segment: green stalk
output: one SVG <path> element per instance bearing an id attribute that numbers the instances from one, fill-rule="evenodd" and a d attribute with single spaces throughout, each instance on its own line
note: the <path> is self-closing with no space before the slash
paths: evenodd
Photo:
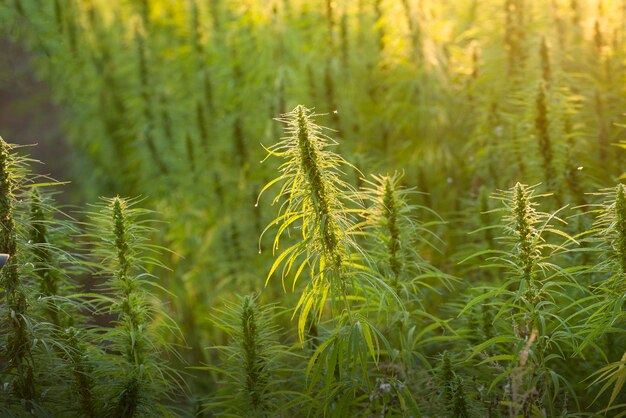
<path id="1" fill-rule="evenodd" d="M 346 214 L 342 200 L 353 189 L 339 178 L 340 166 L 351 166 L 338 155 L 326 149 L 332 142 L 313 121 L 314 113 L 300 105 L 279 120 L 287 125 L 287 137 L 267 150 L 270 154 L 288 159 L 281 167 L 281 176 L 267 185 L 261 193 L 278 181 L 283 181 L 282 189 L 275 201 L 284 196 L 287 200 L 281 208 L 278 219 L 283 221 L 274 243 L 275 250 L 281 236 L 296 221 L 301 223 L 302 242 L 286 250 L 277 258 L 267 278 L 284 262 L 283 278 L 293 266 L 298 265 L 295 281 L 299 278 L 306 265 L 310 266 L 311 279 L 304 290 L 296 308 L 300 313 L 298 329 L 301 340 L 304 339 L 307 318 L 312 311 L 320 319 L 327 299 L 332 301 L 331 309 L 338 302 L 343 301 L 343 308 L 350 315 L 350 308 L 347 299 L 347 285 L 350 277 L 344 264 L 348 256 L 348 248 L 357 248 L 349 233 L 354 221 L 351 215 Z M 272 225 L 281 224 L 276 220 Z"/>
<path id="2" fill-rule="evenodd" d="M 116 196 L 111 202 L 113 234 L 117 261 L 117 269 L 115 273 L 115 280 L 119 287 L 120 295 L 120 312 L 126 340 L 124 346 L 125 350 L 122 354 L 125 360 L 132 369 L 140 369 L 144 362 L 144 348 L 142 336 L 145 332 L 144 315 L 138 304 L 137 284 L 130 274 L 131 264 L 130 260 L 131 256 L 129 243 L 128 220 L 126 214 L 126 201 Z M 131 373 L 125 382 L 114 413 L 115 417 L 136 417 L 139 408 L 140 386 L 139 377 L 141 373 Z"/>
<path id="3" fill-rule="evenodd" d="M 202 145 L 207 155 L 209 151 L 209 144 L 208 131 L 204 113 L 205 111 L 203 103 L 199 99 L 196 103 L 196 122 Z"/>
<path id="4" fill-rule="evenodd" d="M 550 84 L 552 76 L 551 66 L 550 61 L 549 49 L 545 35 L 542 39 L 540 51 L 540 57 L 542 69 L 542 78 L 546 86 Z"/>
<path id="5" fill-rule="evenodd" d="M 383 203 L 387 220 L 386 225 L 389 236 L 388 244 L 388 261 L 393 275 L 392 286 L 397 292 L 399 279 L 402 269 L 402 263 L 399 257 L 399 252 L 401 247 L 400 236 L 400 230 L 398 224 L 398 204 L 396 192 L 391 182 L 389 176 L 385 180 L 385 186 L 383 199 Z"/>
<path id="6" fill-rule="evenodd" d="M 151 90 L 147 59 L 146 42 L 145 36 L 141 33 L 139 29 L 136 29 L 135 38 L 137 46 L 139 74 L 140 86 L 140 90 L 143 104 L 144 122 L 146 124 L 144 132 L 146 141 L 150 155 L 161 173 L 167 174 L 169 170 L 167 166 L 161 158 L 161 154 L 157 148 L 154 136 L 154 129 L 155 121 L 150 90 Z"/>
<path id="7" fill-rule="evenodd" d="M 463 383 L 461 379 L 457 376 L 454 380 L 454 390 L 451 415 L 452 418 L 469 418 L 470 416 L 468 409 L 467 402 L 463 387 Z"/>
<path id="8" fill-rule="evenodd" d="M 196 171 L 195 157 L 194 152 L 194 146 L 193 141 L 191 136 L 188 132 L 185 138 L 186 153 L 187 159 L 187 163 L 188 163 L 192 173 Z"/>
<path id="9" fill-rule="evenodd" d="M 548 190 L 554 190 L 554 196 L 559 206 L 561 206 L 561 197 L 559 191 L 554 189 L 558 188 L 556 173 L 554 166 L 554 156 L 552 140 L 550 132 L 550 122 L 548 117 L 548 113 L 545 84 L 541 84 L 536 99 L 536 107 L 535 130 L 538 140 L 539 151 L 542 158 L 542 163 L 544 174 L 545 184 Z"/>
<path id="10" fill-rule="evenodd" d="M 36 267 L 34 273 L 38 278 L 40 285 L 40 292 L 45 297 L 53 297 L 58 295 L 59 285 L 59 279 L 56 273 L 52 267 L 53 263 L 52 256 L 48 247 L 48 234 L 46 225 L 47 221 L 43 208 L 41 195 L 38 189 L 34 188 L 31 194 L 30 233 L 30 241 L 33 246 L 32 250 L 34 261 Z M 47 302 L 46 311 L 53 325 L 60 326 L 59 309 L 53 300 Z"/>
<path id="11" fill-rule="evenodd" d="M 626 277 L 626 191 L 624 185 L 621 184 L 616 187 L 615 208 L 615 220 L 616 234 L 613 245 L 617 260 L 618 258 L 619 271 L 623 281 L 622 286 L 626 281 L 622 278 Z"/>
<path id="12" fill-rule="evenodd" d="M 321 226 L 321 235 L 319 239 L 326 257 L 334 268 L 340 269 L 343 263 L 343 256 L 339 249 L 339 239 L 338 234 L 339 228 L 334 219 L 334 215 L 331 211 L 330 200 L 328 194 L 326 181 L 319 163 L 318 149 L 312 142 L 310 127 L 309 116 L 306 109 L 302 106 L 298 106 L 295 110 L 297 121 L 297 143 L 299 150 L 299 156 L 301 163 L 301 168 L 304 174 L 309 187 L 314 208 L 315 224 Z"/>
<path id="13" fill-rule="evenodd" d="M 444 351 L 441 362 L 440 369 L 440 375 L 439 377 L 441 389 L 443 393 L 443 397 L 446 404 L 450 405 L 453 399 L 453 394 L 454 374 L 449 356 L 447 351 Z"/>
<path id="14" fill-rule="evenodd" d="M 54 11 L 55 21 L 57 26 L 57 30 L 62 36 L 63 32 L 63 24 L 64 20 L 63 11 L 61 3 L 61 0 L 54 0 Z"/>
<path id="15" fill-rule="evenodd" d="M 411 42 L 413 58 L 416 65 L 421 64 L 423 60 L 422 41 L 422 35 L 419 21 L 416 12 L 413 11 L 409 0 L 401 0 L 409 31 Z"/>
<path id="16" fill-rule="evenodd" d="M 157 304 L 150 301 L 156 296 L 149 291 L 152 286 L 149 268 L 162 266 L 157 260 L 159 249 L 148 242 L 148 234 L 153 232 L 144 216 L 151 212 L 134 207 L 135 201 L 117 197 L 105 200 L 105 204 L 99 206 L 99 211 L 92 213 L 91 233 L 87 235 L 92 241 L 93 250 L 100 260 L 102 272 L 109 277 L 105 283 L 107 294 L 98 299 L 116 318 L 113 327 L 108 327 L 101 331 L 99 338 L 106 344 L 109 362 L 99 362 L 104 369 L 102 373 L 110 380 L 104 389 L 108 394 L 105 412 L 115 417 L 160 416 L 167 408 L 166 401 L 179 377 L 167 364 L 163 356 L 170 347 L 163 339 L 162 328 L 154 326 L 153 319 L 158 316 L 162 321 L 166 321 L 169 329 L 175 330 L 178 326 L 168 320 Z"/>
<path id="17" fill-rule="evenodd" d="M 79 410 L 82 417 L 93 418 L 97 416 L 96 395 L 94 392 L 94 385 L 93 368 L 89 362 L 90 359 L 87 350 L 87 346 L 81 337 L 80 332 L 75 328 L 71 327 L 66 329 L 64 335 L 67 348 L 65 352 L 65 358 L 72 368 L 72 376 L 74 380 L 74 388 L 77 394 L 79 402 Z"/>
<path id="18" fill-rule="evenodd" d="M 536 216 L 535 211 L 531 204 L 528 192 L 523 184 L 517 183 L 514 188 L 513 195 L 513 200 L 512 215 L 514 222 L 514 228 L 517 245 L 516 257 L 521 268 L 521 279 L 527 288 L 527 295 L 532 302 L 534 293 L 536 287 L 535 278 L 535 269 L 538 255 L 536 249 L 535 241 L 537 232 L 534 226 Z"/>
<path id="19" fill-rule="evenodd" d="M 262 414 L 270 408 L 263 396 L 263 390 L 267 383 L 268 377 L 266 374 L 266 359 L 259 356 L 261 348 L 258 344 L 258 325 L 256 315 L 256 308 L 252 299 L 246 296 L 243 301 L 241 316 L 242 342 L 244 357 L 245 383 L 245 387 L 252 409 L 258 414 Z"/>

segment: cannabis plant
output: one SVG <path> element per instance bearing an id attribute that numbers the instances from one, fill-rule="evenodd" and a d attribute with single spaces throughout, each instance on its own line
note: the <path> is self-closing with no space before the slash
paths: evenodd
<path id="1" fill-rule="evenodd" d="M 369 257 L 377 262 L 376 268 L 391 288 L 397 292 L 402 291 L 405 300 L 414 298 L 425 288 L 433 288 L 441 280 L 449 284 L 448 278 L 429 264 L 417 249 L 422 248 L 425 252 L 440 251 L 438 247 L 442 244 L 440 238 L 429 229 L 442 221 L 431 209 L 419 205 L 411 204 L 410 199 L 416 192 L 401 185 L 402 175 L 397 172 L 391 175 L 374 175 L 372 180 L 364 180 L 366 187 L 362 190 L 362 194 L 370 204 L 364 213 L 366 234 L 374 240 L 374 244 L 368 253 Z M 417 218 L 417 211 L 421 211 L 422 216 L 430 216 L 435 221 L 425 222 Z"/>
<path id="2" fill-rule="evenodd" d="M 293 111 L 282 116 L 279 120 L 286 125 L 286 137 L 276 144 L 267 148 L 269 156 L 283 157 L 286 161 L 280 166 L 280 176 L 269 183 L 262 191 L 277 183 L 283 183 L 273 203 L 283 200 L 278 216 L 270 226 L 279 225 L 272 249 L 277 250 L 282 237 L 291 229 L 298 228 L 301 232 L 301 239 L 279 253 L 268 275 L 268 280 L 282 264 L 282 280 L 286 280 L 289 273 L 295 269 L 292 281 L 294 289 L 304 270 L 308 269 L 309 277 L 296 308 L 300 316 L 298 328 L 301 340 L 304 339 L 305 324 L 310 315 L 315 322 L 321 319 L 326 303 L 330 299 L 332 307 L 336 314 L 343 310 L 349 312 L 348 294 L 353 283 L 353 256 L 358 254 L 359 248 L 354 239 L 354 213 L 359 211 L 353 188 L 340 178 L 342 167 L 352 167 L 341 157 L 327 148 L 334 143 L 313 120 L 316 114 L 303 106 L 297 106 Z"/>
<path id="3" fill-rule="evenodd" d="M 153 233 L 146 217 L 150 212 L 136 207 L 138 201 L 116 197 L 111 199 L 106 199 L 90 213 L 91 220 L 90 231 L 87 235 L 93 246 L 93 252 L 101 267 L 98 273 L 106 279 L 103 289 L 105 293 L 99 296 L 100 311 L 112 314 L 115 318 L 112 327 L 101 329 L 99 338 L 111 354 L 98 372 L 104 374 L 107 395 L 104 407 L 110 414 L 121 417 L 150 416 L 157 414 L 169 415 L 171 411 L 167 405 L 168 399 L 176 388 L 177 374 L 168 365 L 166 355 L 174 353 L 163 337 L 163 326 L 172 327 L 171 323 L 154 301 L 155 295 L 152 290 L 159 287 L 150 269 L 161 266 L 155 257 L 161 249 L 149 242 L 149 234 Z"/>
<path id="4" fill-rule="evenodd" d="M 568 370 L 559 370 L 555 360 L 563 350 L 571 350 L 575 340 L 569 325 L 558 318 L 562 306 L 571 304 L 574 300 L 563 290 L 570 289 L 582 291 L 570 273 L 553 262 L 557 255 L 563 252 L 576 241 L 553 224 L 565 223 L 554 214 L 538 211 L 534 188 L 518 183 L 508 191 L 498 193 L 493 196 L 503 204 L 502 227 L 503 234 L 499 238 L 503 245 L 502 249 L 485 251 L 494 256 L 486 267 L 503 269 L 503 279 L 497 287 L 486 286 L 483 294 L 476 297 L 463 309 L 462 314 L 475 304 L 491 298 L 489 305 L 498 308 L 497 321 L 493 320 L 498 331 L 495 336 L 476 345 L 467 359 L 482 356 L 482 362 L 493 363 L 494 369 L 503 372 L 493 377 L 492 387 L 503 378 L 509 379 L 510 392 L 502 395 L 509 399 L 509 414 L 526 413 L 533 414 L 542 407 L 556 412 L 558 396 L 576 396 L 572 393 L 566 394 L 560 393 L 560 387 L 567 387 L 567 380 L 563 375 Z"/>
<path id="5" fill-rule="evenodd" d="M 282 186 L 274 202 L 284 199 L 278 216 L 270 226 L 279 225 L 273 247 L 275 251 L 288 230 L 298 228 L 302 238 L 278 254 L 267 279 L 283 264 L 282 277 L 284 281 L 293 269 L 293 288 L 303 272 L 308 269 L 309 280 L 303 290 L 295 311 L 299 312 L 298 333 L 301 341 L 309 340 L 318 333 L 318 325 L 326 311 L 332 316 L 321 323 L 324 341 L 316 347 L 307 367 L 307 375 L 310 375 L 309 391 L 320 394 L 321 413 L 345 414 L 355 405 L 350 394 L 359 386 L 368 391 L 372 390 L 368 375 L 368 362 L 377 360 L 380 341 L 384 339 L 367 316 L 368 306 L 362 302 L 378 291 L 392 291 L 389 287 L 369 270 L 362 261 L 365 255 L 355 240 L 356 226 L 355 214 L 362 213 L 361 202 L 354 195 L 354 189 L 340 178 L 341 167 L 353 167 L 327 147 L 333 143 L 313 121 L 314 113 L 303 106 L 298 106 L 292 111 L 278 119 L 286 124 L 287 137 L 275 145 L 268 148 L 269 155 L 287 159 L 280 167 L 281 175 L 267 185 L 263 190 L 282 181 Z M 330 301 L 330 311 L 325 307 Z"/>
<path id="6" fill-rule="evenodd" d="M 24 195 L 25 188 L 28 183 L 27 172 L 28 159 L 17 155 L 14 147 L 0 138 L 0 221 L 3 225 L 0 229 L 0 252 L 5 257 L 9 256 L 0 272 L 0 288 L 2 292 L 0 297 L 2 318 L 1 326 L 4 331 L 0 345 L 0 377 L 1 375 L 3 405 L 0 409 L 4 414 L 11 415 L 20 410 L 29 414 L 45 414 L 42 395 L 43 388 L 38 388 L 38 378 L 42 378 L 43 374 L 38 368 L 43 367 L 48 356 L 38 342 L 46 333 L 46 325 L 39 322 L 31 310 L 34 294 L 29 280 L 25 273 L 24 224 L 19 221 L 18 202 Z"/>
<path id="7" fill-rule="evenodd" d="M 208 402 L 207 408 L 219 416 L 239 416 L 262 417 L 276 416 L 284 413 L 294 406 L 289 401 L 294 398 L 300 398 L 298 386 L 302 383 L 292 379 L 297 375 L 297 370 L 289 368 L 288 363 L 293 354 L 288 352 L 288 348 L 278 343 L 278 328 L 271 322 L 278 309 L 274 306 L 264 306 L 259 303 L 257 296 L 239 297 L 236 302 L 217 312 L 214 317 L 214 324 L 229 336 L 229 346 L 212 347 L 218 350 L 223 363 L 222 367 L 211 366 L 204 368 L 219 373 L 222 386 L 217 397 Z"/>
<path id="8" fill-rule="evenodd" d="M 578 314 L 586 320 L 580 331 L 583 342 L 580 347 L 581 352 L 586 346 L 591 346 L 601 354 L 609 363 L 595 372 L 591 384 L 602 384 L 596 399 L 612 387 L 606 411 L 615 411 L 623 408 L 619 405 L 612 406 L 618 400 L 624 384 L 625 373 L 624 369 L 626 354 L 615 350 L 613 346 L 624 337 L 623 329 L 624 315 L 624 298 L 626 266 L 626 189 L 622 183 L 613 188 L 607 189 L 598 194 L 604 199 L 600 204 L 591 207 L 591 211 L 595 216 L 595 221 L 591 229 L 585 233 L 592 251 L 597 254 L 597 262 L 586 270 L 593 277 L 591 289 L 594 293 L 587 298 L 585 308 Z M 605 350 L 601 348 L 602 337 L 607 338 L 608 346 Z"/>

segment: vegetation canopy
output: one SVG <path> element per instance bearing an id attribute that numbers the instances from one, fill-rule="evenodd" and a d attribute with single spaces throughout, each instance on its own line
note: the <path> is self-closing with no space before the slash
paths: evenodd
<path id="1" fill-rule="evenodd" d="M 1 0 L 0 129 L 0 143 L 0 417 L 626 417 L 626 185 L 624 113 L 626 108 L 626 1 L 616 0 L 205 0 Z"/>

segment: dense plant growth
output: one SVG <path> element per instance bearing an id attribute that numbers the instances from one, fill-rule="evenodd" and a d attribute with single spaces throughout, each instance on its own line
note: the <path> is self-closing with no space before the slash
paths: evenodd
<path id="1" fill-rule="evenodd" d="M 448 416 L 452 417 L 621 416 L 626 413 L 626 341 L 624 309 L 626 275 L 626 190 L 624 184 L 622 115 L 626 104 L 626 3 L 617 1 L 425 0 L 298 1 L 14 0 L 0 3 L 0 20 L 9 35 L 30 49 L 38 76 L 49 84 L 64 112 L 67 141 L 73 146 L 72 187 L 33 173 L 27 151 L 0 140 L 0 252 L 10 256 L 0 271 L 0 416 L 337 416 Z M 62 207 L 56 202 L 65 188 L 80 208 Z"/>

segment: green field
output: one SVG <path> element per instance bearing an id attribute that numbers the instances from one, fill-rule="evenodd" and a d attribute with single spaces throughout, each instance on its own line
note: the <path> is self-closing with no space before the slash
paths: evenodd
<path id="1" fill-rule="evenodd" d="M 10 255 L 0 272 L 0 417 L 626 417 L 626 0 L 0 0 L 0 99 L 0 179 L 0 254 Z M 15 83 L 23 67 L 27 73 L 26 90 Z"/>

